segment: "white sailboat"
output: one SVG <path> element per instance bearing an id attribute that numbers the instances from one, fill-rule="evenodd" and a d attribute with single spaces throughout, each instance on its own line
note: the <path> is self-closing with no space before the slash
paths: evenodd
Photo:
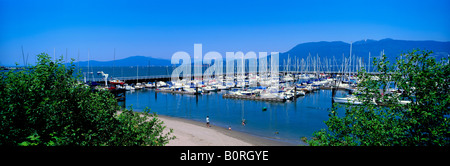
<path id="1" fill-rule="evenodd" d="M 141 83 L 137 82 L 140 80 L 138 80 L 139 76 L 139 68 L 137 64 L 137 78 L 136 85 L 134 87 L 136 90 L 144 88 L 144 87 Z"/>
<path id="2" fill-rule="evenodd" d="M 356 96 L 352 95 L 345 97 L 335 97 L 334 96 L 333 101 L 337 103 L 341 103 L 343 104 L 348 103 L 358 105 L 362 104 L 362 102 L 358 100 Z"/>

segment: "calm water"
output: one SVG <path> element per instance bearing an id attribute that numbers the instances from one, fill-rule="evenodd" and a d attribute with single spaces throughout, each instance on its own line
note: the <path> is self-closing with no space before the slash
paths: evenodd
<path id="1" fill-rule="evenodd" d="M 231 125 L 231 129 L 271 139 L 275 139 L 298 144 L 303 144 L 300 139 L 303 136 L 310 138 L 314 132 L 326 127 L 324 121 L 328 120 L 328 109 L 332 107 L 331 100 L 331 90 L 320 90 L 302 97 L 297 98 L 297 101 L 282 103 L 232 99 L 222 99 L 223 92 L 212 93 L 197 96 L 165 93 L 157 93 L 155 97 L 155 90 L 127 91 L 125 104 L 127 108 L 132 105 L 134 110 L 143 110 L 146 106 L 153 112 L 163 115 L 194 120 L 202 122 L 206 122 L 205 117 L 209 116 L 211 123 L 216 126 L 227 128 Z M 243 127 L 241 123 L 242 118 L 246 120 L 247 124 Z M 337 96 L 343 95 L 347 92 L 338 91 Z M 267 111 L 262 111 L 262 107 L 267 107 Z"/>

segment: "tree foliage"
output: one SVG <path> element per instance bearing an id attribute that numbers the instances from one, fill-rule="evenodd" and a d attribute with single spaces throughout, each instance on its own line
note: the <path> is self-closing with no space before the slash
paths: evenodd
<path id="1" fill-rule="evenodd" d="M 160 145 L 166 145 L 171 138 L 169 132 L 164 134 L 163 131 L 165 127 L 155 114 L 150 114 L 147 108 L 143 114 L 124 109 L 122 114 L 116 114 L 120 109 L 113 95 L 108 91 L 97 91 L 77 81 L 81 76 L 74 77 L 75 67 L 73 61 L 68 65 L 62 63 L 62 58 L 53 62 L 47 54 L 43 53 L 38 56 L 38 63 L 34 66 L 27 67 L 22 70 L 15 70 L 1 73 L 0 88 L 0 116 L 1 120 L 0 131 L 0 145 L 45 145 L 49 146 L 62 145 L 101 146 Z"/>
<path id="2" fill-rule="evenodd" d="M 450 109 L 449 81 L 450 77 L 450 66 L 447 58 L 437 61 L 434 57 L 430 57 L 431 51 L 426 51 L 414 50 L 406 54 L 403 54 L 398 58 L 395 65 L 391 65 L 384 54 L 380 59 L 374 59 L 374 63 L 380 73 L 377 75 L 371 75 L 363 70 L 358 73 L 358 78 L 361 82 L 358 85 L 359 94 L 358 99 L 364 103 L 360 105 L 354 105 L 348 104 L 344 105 L 345 115 L 339 117 L 336 110 L 343 106 L 336 104 L 330 109 L 329 120 L 325 122 L 328 128 L 314 133 L 315 139 L 307 142 L 311 145 L 340 146 L 350 145 L 353 146 L 391 146 L 395 145 L 408 146 L 433 146 L 450 145 L 450 129 L 449 125 Z M 394 84 L 400 89 L 396 92 L 391 92 L 388 88 Z M 411 101 L 405 105 L 399 101 Z"/>

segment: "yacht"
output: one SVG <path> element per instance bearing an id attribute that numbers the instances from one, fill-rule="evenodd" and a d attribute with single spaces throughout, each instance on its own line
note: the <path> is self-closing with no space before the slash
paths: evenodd
<path id="1" fill-rule="evenodd" d="M 229 87 L 222 85 L 215 85 L 215 87 L 219 90 L 225 90 L 229 89 Z"/>
<path id="2" fill-rule="evenodd" d="M 136 90 L 144 88 L 145 87 L 141 84 L 143 83 L 136 83 L 136 85 L 134 87 Z"/>
<path id="3" fill-rule="evenodd" d="M 117 79 L 112 79 L 111 81 L 110 79 L 110 84 L 117 85 L 123 85 L 124 83 L 124 81 L 121 81 Z"/>
<path id="4" fill-rule="evenodd" d="M 344 103 L 349 103 L 358 105 L 362 104 L 362 102 L 358 100 L 356 96 L 352 95 L 345 97 L 334 97 L 333 100 L 334 102 L 339 103 L 346 104 Z"/>
<path id="5" fill-rule="evenodd" d="M 157 87 L 165 87 L 168 85 L 164 82 L 162 81 L 158 81 L 160 82 L 157 82 Z"/>
<path id="6" fill-rule="evenodd" d="M 147 82 L 149 83 L 144 83 L 144 87 L 147 88 L 154 88 L 155 87 L 153 83 Z"/>
<path id="7" fill-rule="evenodd" d="M 123 87 L 126 89 L 124 90 L 130 91 L 131 90 L 135 90 L 135 88 L 125 83 Z"/>
<path id="8" fill-rule="evenodd" d="M 203 87 L 203 91 L 208 92 L 216 92 L 218 89 L 212 86 L 205 86 L 207 87 Z"/>

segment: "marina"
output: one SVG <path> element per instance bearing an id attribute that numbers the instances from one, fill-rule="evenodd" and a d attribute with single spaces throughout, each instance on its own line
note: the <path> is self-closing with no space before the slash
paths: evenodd
<path id="1" fill-rule="evenodd" d="M 98 89 L 108 89 L 113 92 L 122 92 L 121 96 L 115 95 L 119 99 L 119 105 L 136 111 L 140 111 L 149 108 L 151 112 L 170 117 L 179 118 L 201 122 L 205 122 L 205 117 L 209 117 L 213 125 L 224 129 L 235 130 L 266 139 L 300 145 L 306 145 L 302 138 L 311 138 L 314 132 L 326 127 L 324 122 L 328 120 L 329 110 L 333 107 L 333 103 L 347 104 L 362 104 L 353 94 L 357 93 L 356 86 L 358 82 L 355 73 L 323 73 L 313 72 L 312 74 L 282 71 L 273 77 L 268 73 L 259 74 L 247 73 L 233 76 L 223 75 L 197 77 L 193 76 L 190 80 L 182 79 L 172 81 L 171 77 L 167 75 L 127 77 L 130 79 L 121 79 L 116 77 L 105 83 L 105 79 L 95 82 L 100 85 L 110 85 L 107 87 L 98 85 Z M 338 108 L 338 114 L 344 115 L 345 109 Z M 376 77 L 377 73 L 371 73 Z M 102 71 L 97 73 L 106 73 Z M 383 103 L 374 103 L 378 105 Z"/>
<path id="2" fill-rule="evenodd" d="M 242 62 L 241 67 L 235 68 L 234 73 L 212 74 L 205 71 L 214 70 L 216 73 L 217 68 L 208 68 L 208 66 L 194 67 L 195 70 L 200 70 L 202 75 L 193 75 L 185 76 L 168 74 L 175 72 L 176 66 L 120 67 L 121 74 L 117 74 L 115 67 L 92 67 L 84 72 L 84 82 L 90 82 L 90 85 L 97 84 L 96 89 L 101 90 L 108 90 L 112 92 L 123 107 L 139 111 L 149 108 L 157 114 L 172 117 L 204 122 L 205 117 L 214 125 L 226 129 L 239 131 L 263 138 L 299 145 L 307 145 L 302 140 L 306 138 L 311 138 L 314 132 L 326 127 L 324 122 L 328 120 L 329 111 L 335 103 L 344 104 L 363 104 L 356 96 L 360 93 L 357 89 L 358 80 L 357 75 L 360 67 L 365 66 L 359 57 L 359 65 L 356 61 L 357 57 L 353 57 L 353 62 L 345 57 L 341 65 L 330 65 L 331 61 L 324 59 L 326 65 L 320 64 L 320 57 L 308 58 L 307 63 L 302 59 L 301 63 L 292 63 L 289 58 L 280 66 L 278 71 L 262 72 L 250 72 L 250 66 L 246 70 L 244 60 L 237 60 Z M 366 72 L 376 79 L 380 73 L 376 71 Z M 387 104 L 374 99 L 373 103 L 377 105 Z M 339 114 L 344 115 L 343 108 L 337 108 Z M 410 101 L 399 101 L 399 103 L 407 103 Z M 93 74 L 96 69 L 97 76 Z"/>
<path id="3" fill-rule="evenodd" d="M 357 85 L 359 81 L 356 76 L 356 72 L 332 72 L 328 73 L 322 72 L 306 72 L 282 71 L 274 75 L 267 73 L 249 73 L 230 75 L 215 75 L 193 76 L 189 79 L 173 79 L 168 75 L 158 75 L 142 76 L 138 75 L 138 71 L 143 69 L 136 68 L 136 77 L 130 76 L 125 79 L 118 77 L 107 79 L 108 75 L 106 71 L 98 71 L 96 75 L 104 77 L 90 84 L 97 84 L 96 89 L 107 89 L 114 94 L 122 107 L 139 111 L 149 108 L 153 112 L 163 116 L 186 119 L 205 123 L 205 117 L 209 117 L 212 125 L 225 129 L 238 131 L 266 139 L 299 145 L 308 145 L 302 141 L 305 137 L 310 139 L 315 132 L 326 127 L 324 122 L 328 120 L 330 111 L 334 103 L 343 104 L 363 104 L 356 96 L 358 95 Z M 387 104 L 373 98 L 373 104 L 382 106 Z M 345 111 L 343 108 L 337 108 L 338 115 L 344 115 Z M 394 86 L 389 89 L 389 93 L 398 93 Z M 376 79 L 378 73 L 373 72 L 371 77 Z M 405 104 L 411 101 L 399 101 L 400 104 Z M 135 71 L 131 70 L 129 75 L 133 75 Z"/>
<path id="4" fill-rule="evenodd" d="M 326 127 L 324 121 L 328 120 L 329 109 L 331 109 L 334 102 L 333 89 L 337 100 L 349 94 L 351 88 L 355 86 L 356 80 L 346 82 L 327 74 L 321 74 L 317 76 L 312 74 L 286 73 L 278 74 L 278 79 L 274 80 L 267 76 L 248 74 L 244 76 L 237 76 L 233 78 L 221 76 L 217 78 L 205 77 L 210 79 L 199 79 L 171 81 L 169 77 L 153 78 L 152 82 L 148 82 L 140 76 L 139 80 L 122 80 L 114 79 L 109 82 L 111 92 L 121 90 L 124 94 L 119 104 L 126 108 L 131 108 L 137 111 L 143 111 L 146 107 L 160 115 L 203 122 L 205 117 L 209 116 L 213 125 L 226 129 L 230 129 L 246 133 L 267 139 L 300 145 L 307 145 L 300 139 L 303 137 L 310 138 L 314 132 Z M 253 85 L 252 79 L 256 79 L 257 83 Z M 98 82 L 99 85 L 105 85 L 105 82 Z M 354 79 L 354 77 L 345 77 L 349 79 Z"/>

